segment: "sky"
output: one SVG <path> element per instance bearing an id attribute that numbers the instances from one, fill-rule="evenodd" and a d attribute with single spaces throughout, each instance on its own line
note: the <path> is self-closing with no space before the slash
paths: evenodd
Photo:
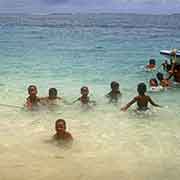
<path id="1" fill-rule="evenodd" d="M 0 0 L 0 13 L 19 13 L 38 14 L 61 13 L 70 13 L 83 12 L 81 13 L 90 12 L 97 12 L 95 13 L 102 12 L 109 12 L 132 13 L 137 13 L 160 14 L 165 14 L 180 13 L 180 0 Z"/>

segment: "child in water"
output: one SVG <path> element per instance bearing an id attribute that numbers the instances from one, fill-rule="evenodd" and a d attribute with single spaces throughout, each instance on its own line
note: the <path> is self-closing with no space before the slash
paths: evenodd
<path id="1" fill-rule="evenodd" d="M 119 83 L 115 81 L 112 81 L 110 85 L 111 86 L 111 90 L 106 96 L 108 99 L 109 97 L 109 103 L 117 103 L 122 94 L 121 93 L 119 89 Z"/>
<path id="2" fill-rule="evenodd" d="M 154 78 L 153 78 L 149 80 L 149 83 L 150 87 L 158 87 L 158 81 Z"/>
<path id="3" fill-rule="evenodd" d="M 153 102 L 151 98 L 149 96 L 145 95 L 147 89 L 145 84 L 143 83 L 139 83 L 137 87 L 137 90 L 139 95 L 137 96 L 125 106 L 121 108 L 122 111 L 126 111 L 130 106 L 136 102 L 137 102 L 137 106 L 138 106 L 137 110 L 140 111 L 145 111 L 149 109 L 148 106 L 149 101 L 153 106 L 160 107 L 161 107 L 161 106 Z"/>
<path id="4" fill-rule="evenodd" d="M 73 140 L 72 134 L 67 131 L 66 130 L 66 123 L 64 119 L 58 119 L 55 123 L 55 129 L 56 133 L 53 137 L 53 139 L 58 140 L 59 140 L 63 141 L 68 142 Z"/>
<path id="5" fill-rule="evenodd" d="M 57 101 L 59 101 L 63 99 L 60 97 L 58 97 L 58 92 L 56 88 L 50 88 L 49 91 L 49 95 L 50 96 L 41 98 L 41 100 L 42 104 L 47 105 L 57 105 Z"/>
<path id="6" fill-rule="evenodd" d="M 82 96 L 78 98 L 78 99 L 73 102 L 74 103 L 78 101 L 80 101 L 82 105 L 88 105 L 89 106 L 92 102 L 95 106 L 95 101 L 90 101 L 90 99 L 88 95 L 89 94 L 89 90 L 87 86 L 83 86 L 80 90 L 80 92 Z"/>
<path id="7" fill-rule="evenodd" d="M 162 73 L 158 72 L 156 75 L 158 80 L 160 81 L 160 85 L 163 87 L 170 87 L 171 85 L 171 81 L 165 78 L 164 77 Z"/>
<path id="8" fill-rule="evenodd" d="M 146 65 L 146 69 L 147 69 L 151 70 L 156 68 L 156 63 L 155 59 L 151 59 L 150 58 L 149 63 L 150 64 Z"/>
<path id="9" fill-rule="evenodd" d="M 37 87 L 34 85 L 30 85 L 28 88 L 28 93 L 29 95 L 27 99 L 26 100 L 25 106 L 29 109 L 27 110 L 33 110 L 37 109 L 40 102 L 40 98 L 38 97 L 37 96 L 38 90 L 37 92 Z"/>
<path id="10" fill-rule="evenodd" d="M 161 85 L 159 85 L 157 80 L 155 79 L 157 78 L 153 78 L 149 80 L 149 83 L 150 91 L 154 92 L 158 92 L 164 89 Z"/>

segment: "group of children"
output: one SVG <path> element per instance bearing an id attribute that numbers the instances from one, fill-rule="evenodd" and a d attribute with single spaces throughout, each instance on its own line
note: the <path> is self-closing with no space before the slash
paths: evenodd
<path id="1" fill-rule="evenodd" d="M 39 97 L 37 96 L 38 92 L 37 87 L 34 85 L 30 85 L 28 88 L 28 93 L 29 95 L 26 100 L 25 107 L 29 110 L 35 110 L 37 109 L 39 105 L 56 105 L 57 103 L 57 101 L 63 101 L 67 103 L 68 104 L 73 104 L 79 101 L 82 105 L 86 105 L 88 106 L 92 105 L 96 105 L 96 102 L 91 100 L 90 101 L 89 93 L 89 89 L 87 86 L 83 86 L 80 90 L 80 92 L 81 96 L 71 103 L 68 103 L 58 96 L 58 93 L 56 88 L 50 88 L 49 91 L 49 95 L 46 97 Z M 113 103 L 111 102 L 117 103 L 120 97 L 121 97 L 121 93 L 119 89 L 119 83 L 114 81 L 112 81 L 110 87 L 111 85 L 111 91 L 105 96 L 109 99 L 109 103 Z"/>
<path id="2" fill-rule="evenodd" d="M 28 88 L 28 93 L 29 95 L 26 100 L 25 107 L 29 110 L 34 110 L 38 109 L 39 105 L 47 106 L 51 106 L 56 105 L 59 103 L 56 101 L 63 101 L 64 103 L 71 104 L 78 102 L 80 102 L 82 106 L 91 107 L 92 105 L 96 105 L 96 102 L 90 99 L 89 94 L 89 88 L 86 86 L 81 87 L 80 92 L 81 96 L 71 103 L 67 103 L 64 99 L 58 96 L 58 92 L 56 88 L 51 88 L 49 89 L 49 93 L 47 97 L 39 97 L 37 96 L 38 92 L 37 87 L 34 85 L 30 85 Z M 163 107 L 158 104 L 157 104 L 152 100 L 150 96 L 146 95 L 147 87 L 145 83 L 140 83 L 137 85 L 137 89 L 138 95 L 134 97 L 131 101 L 121 108 L 122 111 L 126 111 L 132 104 L 137 103 L 137 110 L 140 111 L 145 111 L 149 109 L 148 105 L 149 103 L 154 106 L 157 107 Z M 61 119 L 58 119 L 55 123 L 55 129 L 56 133 L 53 137 L 55 140 L 72 141 L 73 139 L 72 135 L 66 130 L 66 124 L 65 120 Z M 149 82 L 150 87 L 156 87 L 160 86 L 164 88 L 164 87 L 168 87 L 171 86 L 171 81 L 169 80 L 172 75 L 171 76 L 171 73 L 169 78 L 165 78 L 163 74 L 159 71 L 156 75 L 157 79 L 155 78 L 150 79 Z M 122 95 L 122 94 L 119 89 L 119 83 L 115 81 L 112 81 L 110 85 L 111 90 L 106 96 L 106 98 L 108 98 L 109 103 L 117 103 Z M 168 64 L 167 60 L 162 65 L 164 70 L 168 72 L 172 70 L 172 64 Z M 156 63 L 154 59 L 150 59 L 149 63 L 150 64 L 145 67 L 151 69 L 156 69 Z"/>
<path id="3" fill-rule="evenodd" d="M 92 105 L 96 105 L 96 102 L 91 100 L 89 96 L 89 89 L 87 86 L 83 86 L 80 90 L 80 92 L 81 96 L 71 103 L 68 103 L 58 96 L 58 93 L 56 88 L 50 88 L 49 91 L 49 95 L 46 97 L 38 97 L 37 94 L 38 93 L 37 88 L 35 85 L 30 85 L 28 88 L 28 92 L 29 96 L 27 98 L 25 106 L 26 106 L 28 110 L 33 110 L 37 109 L 39 105 L 46 105 L 48 106 L 57 105 L 57 101 L 62 101 L 67 103 L 68 104 L 72 104 L 78 102 L 80 102 L 82 106 L 92 107 L 90 106 Z M 138 95 L 134 97 L 131 101 L 121 108 L 122 111 L 126 111 L 132 104 L 137 103 L 137 110 L 140 111 L 145 111 L 149 109 L 148 105 L 149 103 L 154 106 L 157 107 L 163 107 L 153 101 L 150 96 L 146 95 L 147 87 L 145 83 L 140 83 L 137 85 L 137 89 Z M 157 73 L 155 78 L 150 79 L 149 82 L 150 87 L 155 88 L 159 86 L 163 88 L 165 88 L 171 86 L 171 82 L 169 79 L 176 73 L 177 69 L 178 66 L 173 63 L 173 61 L 170 65 L 166 60 L 162 65 L 164 70 L 168 72 L 170 77 L 166 78 L 165 78 L 163 74 L 160 72 Z M 55 129 L 56 133 L 53 137 L 55 140 L 72 141 L 73 139 L 72 135 L 66 129 L 66 123 L 64 119 L 58 119 L 55 123 Z M 109 103 L 117 103 L 120 98 L 122 94 L 119 89 L 119 83 L 115 81 L 112 81 L 110 85 L 111 89 L 111 90 L 106 96 L 106 98 L 108 98 Z M 150 58 L 149 63 L 146 67 L 146 69 L 151 70 L 155 70 L 156 68 L 156 63 L 155 59 L 151 59 Z M 180 81 L 180 76 L 178 76 L 179 78 L 179 83 Z M 180 72 L 180 68 L 177 70 Z"/>
<path id="4" fill-rule="evenodd" d="M 28 88 L 28 92 L 29 96 L 27 98 L 25 106 L 30 110 L 34 110 L 37 109 L 40 104 L 43 105 L 54 105 L 57 103 L 57 99 L 59 101 L 63 100 L 62 98 L 58 96 L 58 94 L 57 89 L 53 88 L 49 88 L 49 95 L 46 97 L 38 97 L 37 94 L 38 93 L 37 88 L 35 85 L 30 85 Z M 155 103 L 150 97 L 145 94 L 147 89 L 145 84 L 144 83 L 140 83 L 137 87 L 138 96 L 134 97 L 132 101 L 131 101 L 125 106 L 121 108 L 122 111 L 126 111 L 130 106 L 136 102 L 138 107 L 137 110 L 140 111 L 146 111 L 148 108 L 148 103 L 152 104 L 152 105 L 157 107 L 161 107 L 161 106 Z M 68 142 L 73 140 L 73 138 L 71 134 L 66 130 L 66 124 L 65 120 L 61 119 L 58 119 L 55 123 L 55 129 L 56 133 L 53 137 L 54 139 L 59 141 L 59 140 Z M 110 87 L 111 85 L 111 91 L 105 96 L 109 99 L 109 103 L 117 103 L 122 94 L 121 93 L 119 89 L 119 83 L 115 81 L 112 81 Z M 89 95 L 89 90 L 87 86 L 83 86 L 80 90 L 81 96 L 72 103 L 74 103 L 78 101 L 80 101 L 82 105 L 87 105 L 89 106 L 91 104 L 95 105 L 95 101 L 91 101 L 88 95 Z"/>
<path id="5" fill-rule="evenodd" d="M 62 98 L 58 96 L 58 93 L 56 88 L 50 88 L 49 91 L 49 95 L 46 97 L 38 97 L 37 94 L 38 93 L 37 88 L 35 85 L 30 85 L 28 88 L 28 92 L 29 96 L 27 97 L 25 105 L 28 109 L 29 110 L 35 110 L 37 109 L 39 105 L 57 105 L 57 100 L 59 101 L 63 100 Z M 148 103 L 149 101 L 152 105 L 160 107 L 160 106 L 153 102 L 150 97 L 145 94 L 147 90 L 146 84 L 144 83 L 139 83 L 137 87 L 137 91 L 139 95 L 137 96 L 124 107 L 120 109 L 124 111 L 127 110 L 133 103 L 137 102 L 138 110 L 140 111 L 144 111 L 148 109 Z M 115 81 L 112 81 L 110 85 L 111 87 L 111 91 L 105 96 L 109 99 L 109 103 L 117 103 L 122 94 L 119 89 L 119 83 Z M 80 90 L 81 96 L 71 103 L 72 104 L 78 101 L 82 104 L 80 105 L 96 105 L 96 103 L 97 102 L 90 100 L 89 94 L 89 90 L 87 86 L 83 86 Z"/>
<path id="6" fill-rule="evenodd" d="M 149 82 L 150 87 L 155 88 L 160 87 L 161 85 L 162 89 L 164 88 L 167 88 L 171 86 L 172 84 L 172 83 L 169 79 L 164 77 L 163 73 L 159 72 L 156 74 L 157 79 L 155 78 L 150 79 Z"/>
<path id="7" fill-rule="evenodd" d="M 45 105 L 50 106 L 57 105 L 57 101 L 62 101 L 68 104 L 72 104 L 78 102 L 80 102 L 82 106 L 92 107 L 90 106 L 92 105 L 96 105 L 96 102 L 91 100 L 89 96 L 89 88 L 86 86 L 81 87 L 80 92 L 81 96 L 71 103 L 67 103 L 64 99 L 58 96 L 58 93 L 56 88 L 50 88 L 49 91 L 49 95 L 46 97 L 38 97 L 37 94 L 38 93 L 37 88 L 35 85 L 30 85 L 28 88 L 28 92 L 29 96 L 27 97 L 25 105 L 28 110 L 33 110 L 37 109 L 39 105 Z M 126 111 L 132 104 L 137 103 L 137 110 L 140 111 L 145 111 L 149 109 L 148 105 L 149 103 L 154 106 L 157 107 L 163 107 L 153 101 L 150 96 L 146 95 L 147 87 L 145 83 L 140 83 L 137 85 L 137 89 L 138 95 L 134 97 L 131 101 L 121 108 L 122 111 Z M 56 134 L 52 137 L 56 140 L 62 140 L 68 142 L 73 140 L 72 134 L 68 132 L 66 127 L 66 123 L 64 119 L 58 119 L 55 123 L 55 128 Z M 120 98 L 122 94 L 119 89 L 119 83 L 115 81 L 112 81 L 110 85 L 111 89 L 111 90 L 106 96 L 106 98 L 108 98 L 109 103 L 117 103 Z M 172 84 L 169 80 L 169 78 L 165 78 L 163 74 L 159 72 L 156 74 L 157 79 L 154 78 L 150 79 L 149 83 L 150 87 L 158 87 L 159 85 L 163 87 L 168 87 Z M 156 63 L 154 59 L 150 59 L 149 64 L 150 65 L 145 67 L 147 68 L 154 69 L 156 68 Z M 172 69 L 172 65 L 168 64 L 166 60 L 162 65 L 164 70 L 169 71 Z M 157 78 L 159 81 L 159 83 L 158 83 Z"/>
<path id="8" fill-rule="evenodd" d="M 160 65 L 162 66 L 164 71 L 167 73 L 167 77 L 165 77 L 163 73 L 157 71 L 156 78 L 151 78 L 149 81 L 149 86 L 150 86 L 152 90 L 161 90 L 165 88 L 171 87 L 172 85 L 172 81 L 169 80 L 173 77 L 175 82 L 180 82 L 180 65 L 175 62 L 171 59 L 169 64 L 167 60 L 166 60 Z M 156 63 L 155 59 L 150 59 L 148 65 L 146 65 L 146 69 L 148 69 L 148 71 L 152 71 L 156 70 Z"/>

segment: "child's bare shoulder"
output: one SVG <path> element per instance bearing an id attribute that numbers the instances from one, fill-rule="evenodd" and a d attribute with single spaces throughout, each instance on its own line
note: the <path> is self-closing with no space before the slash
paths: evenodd
<path id="1" fill-rule="evenodd" d="M 70 140 L 73 140 L 73 138 L 70 132 L 66 131 L 65 137 Z"/>
<path id="2" fill-rule="evenodd" d="M 135 95 L 134 100 L 138 100 L 140 97 L 141 96 L 136 96 Z"/>

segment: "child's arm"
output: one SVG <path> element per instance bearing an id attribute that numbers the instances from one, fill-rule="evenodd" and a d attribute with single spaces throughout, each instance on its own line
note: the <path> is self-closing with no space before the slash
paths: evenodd
<path id="1" fill-rule="evenodd" d="M 47 103 L 48 97 L 39 97 L 39 103 L 42 105 L 46 105 Z"/>
<path id="2" fill-rule="evenodd" d="M 157 104 L 149 97 L 149 102 L 154 106 L 159 107 L 163 107 Z"/>
<path id="3" fill-rule="evenodd" d="M 58 100 L 63 100 L 63 98 L 58 96 L 57 97 Z"/>
<path id="4" fill-rule="evenodd" d="M 32 104 L 29 99 L 28 97 L 26 100 L 26 102 L 24 106 L 29 110 L 32 110 Z"/>
<path id="5" fill-rule="evenodd" d="M 80 98 L 79 98 L 75 100 L 70 104 L 73 104 L 77 102 L 78 101 L 80 101 Z"/>
<path id="6" fill-rule="evenodd" d="M 166 79 L 169 80 L 173 77 L 174 73 L 173 71 L 172 73 L 170 73 L 169 77 Z"/>
<path id="7" fill-rule="evenodd" d="M 130 101 L 127 105 L 121 108 L 122 111 L 126 111 L 129 107 L 137 101 L 137 99 L 135 97 L 134 99 Z"/>
<path id="8" fill-rule="evenodd" d="M 111 97 L 110 96 L 110 92 L 104 96 L 107 98 Z"/>
<path id="9" fill-rule="evenodd" d="M 64 98 L 58 96 L 57 99 L 58 100 L 65 104 L 69 105 L 71 103 L 67 102 Z"/>
<path id="10" fill-rule="evenodd" d="M 71 105 L 71 103 L 64 99 L 61 99 L 64 104 L 67 105 Z"/>

